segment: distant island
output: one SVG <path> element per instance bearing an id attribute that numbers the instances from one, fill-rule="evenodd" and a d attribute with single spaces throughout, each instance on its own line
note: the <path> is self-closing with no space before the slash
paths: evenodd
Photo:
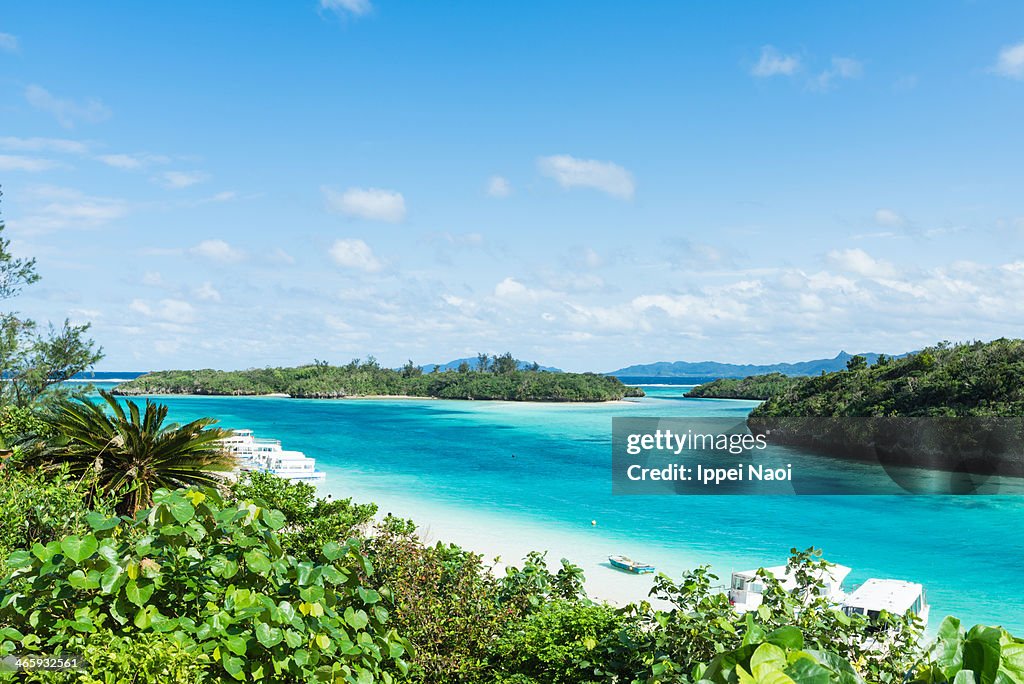
<path id="1" fill-rule="evenodd" d="M 751 376 L 777 373 L 787 376 L 807 376 L 843 370 L 851 359 L 856 356 L 864 358 L 869 365 L 875 364 L 885 354 L 867 353 L 854 355 L 842 351 L 832 359 L 822 359 L 793 363 L 779 363 L 767 365 L 722 363 L 710 361 L 694 362 L 678 361 L 633 365 L 608 373 L 616 377 L 711 378 L 745 378 Z M 903 358 L 905 354 L 893 358 Z"/>
<path id="2" fill-rule="evenodd" d="M 403 396 L 448 399 L 569 402 L 604 402 L 645 395 L 641 389 L 624 385 L 618 378 L 592 373 L 565 373 L 544 371 L 536 363 L 525 366 L 510 354 L 491 356 L 480 354 L 471 364 L 469 359 L 461 361 L 455 369 L 443 371 L 437 368 L 427 372 L 411 361 L 398 370 L 382 367 L 375 359 L 355 360 L 343 366 L 333 366 L 323 361 L 292 368 L 267 368 L 236 371 L 205 370 L 176 370 L 152 372 L 116 386 L 112 393 L 124 396 L 172 394 L 245 396 L 280 394 L 295 398 L 347 398 L 385 396 Z"/>
<path id="3" fill-rule="evenodd" d="M 684 395 L 688 398 L 738 399 L 753 400 L 764 400 L 781 393 L 801 382 L 804 378 L 789 376 L 779 373 L 771 373 L 740 378 L 724 378 L 698 385 Z"/>

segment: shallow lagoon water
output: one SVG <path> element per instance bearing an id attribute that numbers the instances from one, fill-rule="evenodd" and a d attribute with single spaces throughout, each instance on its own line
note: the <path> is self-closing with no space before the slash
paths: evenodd
<path id="1" fill-rule="evenodd" d="M 698 563 L 709 563 L 725 579 L 730 571 L 782 563 L 790 548 L 820 547 L 828 559 L 853 567 L 848 586 L 870 577 L 904 578 L 925 584 L 932 607 L 932 627 L 946 614 L 955 614 L 968 623 L 1002 624 L 1011 630 L 1024 631 L 1024 594 L 1017 589 L 1024 576 L 1024 496 L 612 496 L 610 473 L 611 418 L 617 416 L 744 416 L 757 402 L 684 399 L 681 387 L 653 387 L 645 400 L 595 405 L 575 405 L 388 399 L 327 401 L 278 398 L 160 397 L 178 422 L 213 415 L 226 427 L 248 427 L 317 459 L 318 467 L 329 474 L 323 492 L 375 501 L 392 513 L 427 521 L 430 534 L 489 552 L 522 553 L 525 548 L 551 548 L 583 566 L 588 575 L 620 585 L 635 578 L 611 576 L 603 561 L 609 553 L 624 553 L 651 563 L 672 576 Z M 825 459 L 818 462 L 820 477 L 834 476 L 847 465 Z M 644 598 L 646 585 L 636 584 L 636 599 Z"/>

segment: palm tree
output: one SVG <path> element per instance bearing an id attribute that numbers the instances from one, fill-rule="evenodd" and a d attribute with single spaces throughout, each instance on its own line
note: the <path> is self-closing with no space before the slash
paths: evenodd
<path id="1" fill-rule="evenodd" d="M 45 469 L 67 464 L 71 473 L 90 483 L 94 494 L 117 496 L 117 509 L 133 514 L 151 505 L 153 492 L 160 488 L 175 488 L 191 486 L 215 486 L 224 482 L 221 473 L 231 471 L 236 464 L 235 458 L 225 451 L 219 440 L 231 435 L 230 431 L 209 427 L 218 421 L 211 418 L 203 418 L 184 425 L 164 423 L 169 408 L 146 399 L 144 413 L 136 402 L 126 402 L 127 411 L 110 392 L 100 391 L 101 403 L 84 398 L 66 399 L 57 403 L 50 420 L 58 436 L 50 440 L 37 453 L 35 458 Z"/>

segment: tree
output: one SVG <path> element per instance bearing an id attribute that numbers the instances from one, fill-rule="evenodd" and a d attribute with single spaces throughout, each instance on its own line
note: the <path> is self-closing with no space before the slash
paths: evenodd
<path id="1" fill-rule="evenodd" d="M 223 480 L 219 473 L 228 472 L 235 466 L 235 458 L 225 451 L 219 440 L 229 436 L 229 431 L 209 427 L 217 421 L 206 417 L 186 424 L 165 423 L 168 407 L 146 400 L 144 413 L 136 402 L 127 402 L 127 410 L 108 392 L 100 391 L 102 403 L 83 398 L 61 399 L 53 408 L 48 419 L 58 435 L 28 451 L 27 465 L 38 465 L 46 469 L 58 469 L 65 463 L 71 474 L 91 483 L 93 496 L 113 495 L 119 498 L 118 509 L 132 514 L 152 504 L 152 493 L 160 488 L 219 485 Z"/>
<path id="2" fill-rule="evenodd" d="M 492 368 L 493 372 L 500 374 L 508 374 L 516 371 L 518 367 L 518 361 L 512 356 L 511 352 L 507 352 L 500 356 L 494 356 L 493 359 Z"/>
<path id="3" fill-rule="evenodd" d="M 483 372 L 487 371 L 489 367 L 490 361 L 490 357 L 485 353 L 479 353 L 477 356 L 477 366 L 476 370 Z"/>
<path id="4" fill-rule="evenodd" d="M 0 409 L 9 405 L 24 407 L 35 404 L 56 385 L 91 367 L 102 358 L 102 352 L 87 335 L 90 325 L 73 325 L 66 319 L 61 327 L 50 325 L 41 333 L 35 321 L 20 317 L 14 312 L 0 312 L 0 373 L 7 381 L 0 384 Z M 16 258 L 10 251 L 10 242 L 4 237 L 5 223 L 0 217 L 0 301 L 11 299 L 39 280 L 35 258 Z"/>
<path id="5" fill-rule="evenodd" d="M 847 369 L 851 371 L 861 370 L 867 367 L 867 358 L 861 355 L 854 355 L 847 361 Z"/>
<path id="6" fill-rule="evenodd" d="M 462 361 L 457 368 L 457 372 L 463 374 L 467 373 L 471 370 L 468 361 Z"/>
<path id="7" fill-rule="evenodd" d="M 402 378 L 410 378 L 422 375 L 422 369 L 418 366 L 410 359 L 401 369 Z"/>

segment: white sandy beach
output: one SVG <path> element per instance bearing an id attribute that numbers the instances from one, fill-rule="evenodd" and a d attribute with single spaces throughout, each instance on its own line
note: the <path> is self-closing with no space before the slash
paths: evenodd
<path id="1" fill-rule="evenodd" d="M 508 565 L 519 565 L 530 551 L 547 551 L 548 566 L 553 572 L 560 567 L 560 559 L 566 558 L 584 569 L 588 595 L 593 599 L 618 605 L 647 600 L 655 575 L 635 575 L 615 569 L 606 561 L 609 555 L 619 553 L 631 555 L 628 542 L 609 542 L 602 534 L 600 523 L 592 528 L 592 534 L 572 532 L 488 513 L 464 510 L 442 504 L 429 503 L 362 486 L 357 482 L 330 478 L 318 487 L 322 494 L 377 502 L 381 518 L 388 513 L 415 521 L 424 541 L 431 544 L 440 541 L 457 545 L 483 555 L 495 572 L 501 574 Z M 658 567 L 671 576 L 678 577 L 678 553 L 671 567 Z M 641 561 L 657 563 L 655 558 L 636 558 Z M 687 568 L 699 565 L 698 559 L 692 559 Z M 651 601 L 663 608 L 665 602 Z"/>

